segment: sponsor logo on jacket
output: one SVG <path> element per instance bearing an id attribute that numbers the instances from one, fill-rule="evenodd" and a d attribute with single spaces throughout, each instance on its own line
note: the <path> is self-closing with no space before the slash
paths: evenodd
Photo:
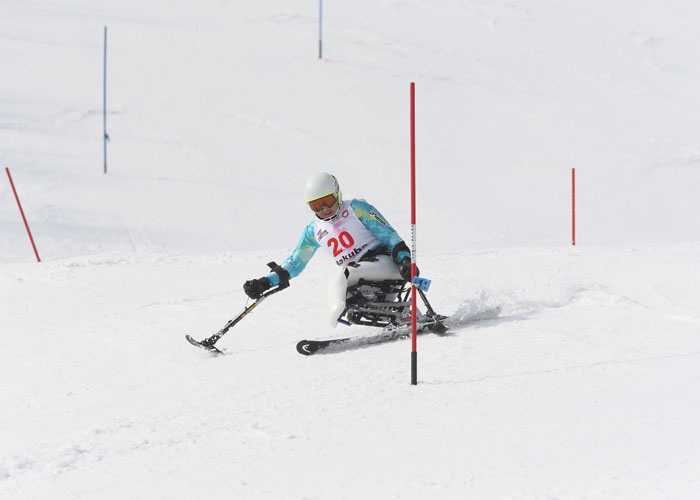
<path id="1" fill-rule="evenodd" d="M 369 215 L 379 222 L 381 224 L 385 226 L 387 226 L 387 222 L 374 210 L 369 211 Z"/>

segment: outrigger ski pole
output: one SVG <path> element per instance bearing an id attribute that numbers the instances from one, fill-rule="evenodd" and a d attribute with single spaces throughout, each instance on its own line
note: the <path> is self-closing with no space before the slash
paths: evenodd
<path id="1" fill-rule="evenodd" d="M 228 332 L 228 330 L 234 326 L 268 297 L 288 287 L 289 283 L 288 274 L 286 272 L 277 274 L 280 275 L 280 285 L 273 289 L 268 291 L 257 298 L 253 304 L 244 308 L 244 310 L 226 324 L 223 328 L 213 335 L 199 342 L 189 335 L 185 336 L 186 340 L 193 345 L 211 352 L 222 354 L 224 353 L 215 346 L 216 342 Z M 267 264 L 273 272 L 282 267 L 273 262 Z"/>

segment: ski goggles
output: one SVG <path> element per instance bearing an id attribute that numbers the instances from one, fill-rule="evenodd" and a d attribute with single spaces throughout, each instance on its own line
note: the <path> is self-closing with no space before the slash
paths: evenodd
<path id="1" fill-rule="evenodd" d="M 332 193 L 317 199 L 308 202 L 311 209 L 315 212 L 320 212 L 324 206 L 329 208 L 333 206 L 337 201 L 336 195 Z"/>

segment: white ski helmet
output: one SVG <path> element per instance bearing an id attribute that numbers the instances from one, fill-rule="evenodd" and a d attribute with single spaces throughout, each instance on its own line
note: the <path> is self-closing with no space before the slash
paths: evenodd
<path id="1" fill-rule="evenodd" d="M 311 175 L 307 180 L 305 184 L 304 191 L 305 200 L 307 203 L 324 197 L 330 195 L 334 195 L 339 205 L 342 204 L 342 194 L 337 179 L 333 175 L 323 172 L 322 172 Z"/>

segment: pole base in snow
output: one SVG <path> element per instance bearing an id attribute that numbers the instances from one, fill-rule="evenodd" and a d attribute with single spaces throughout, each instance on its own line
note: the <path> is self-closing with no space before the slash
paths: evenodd
<path id="1" fill-rule="evenodd" d="M 411 355 L 411 384 L 413 385 L 417 385 L 417 352 L 412 350 Z"/>

